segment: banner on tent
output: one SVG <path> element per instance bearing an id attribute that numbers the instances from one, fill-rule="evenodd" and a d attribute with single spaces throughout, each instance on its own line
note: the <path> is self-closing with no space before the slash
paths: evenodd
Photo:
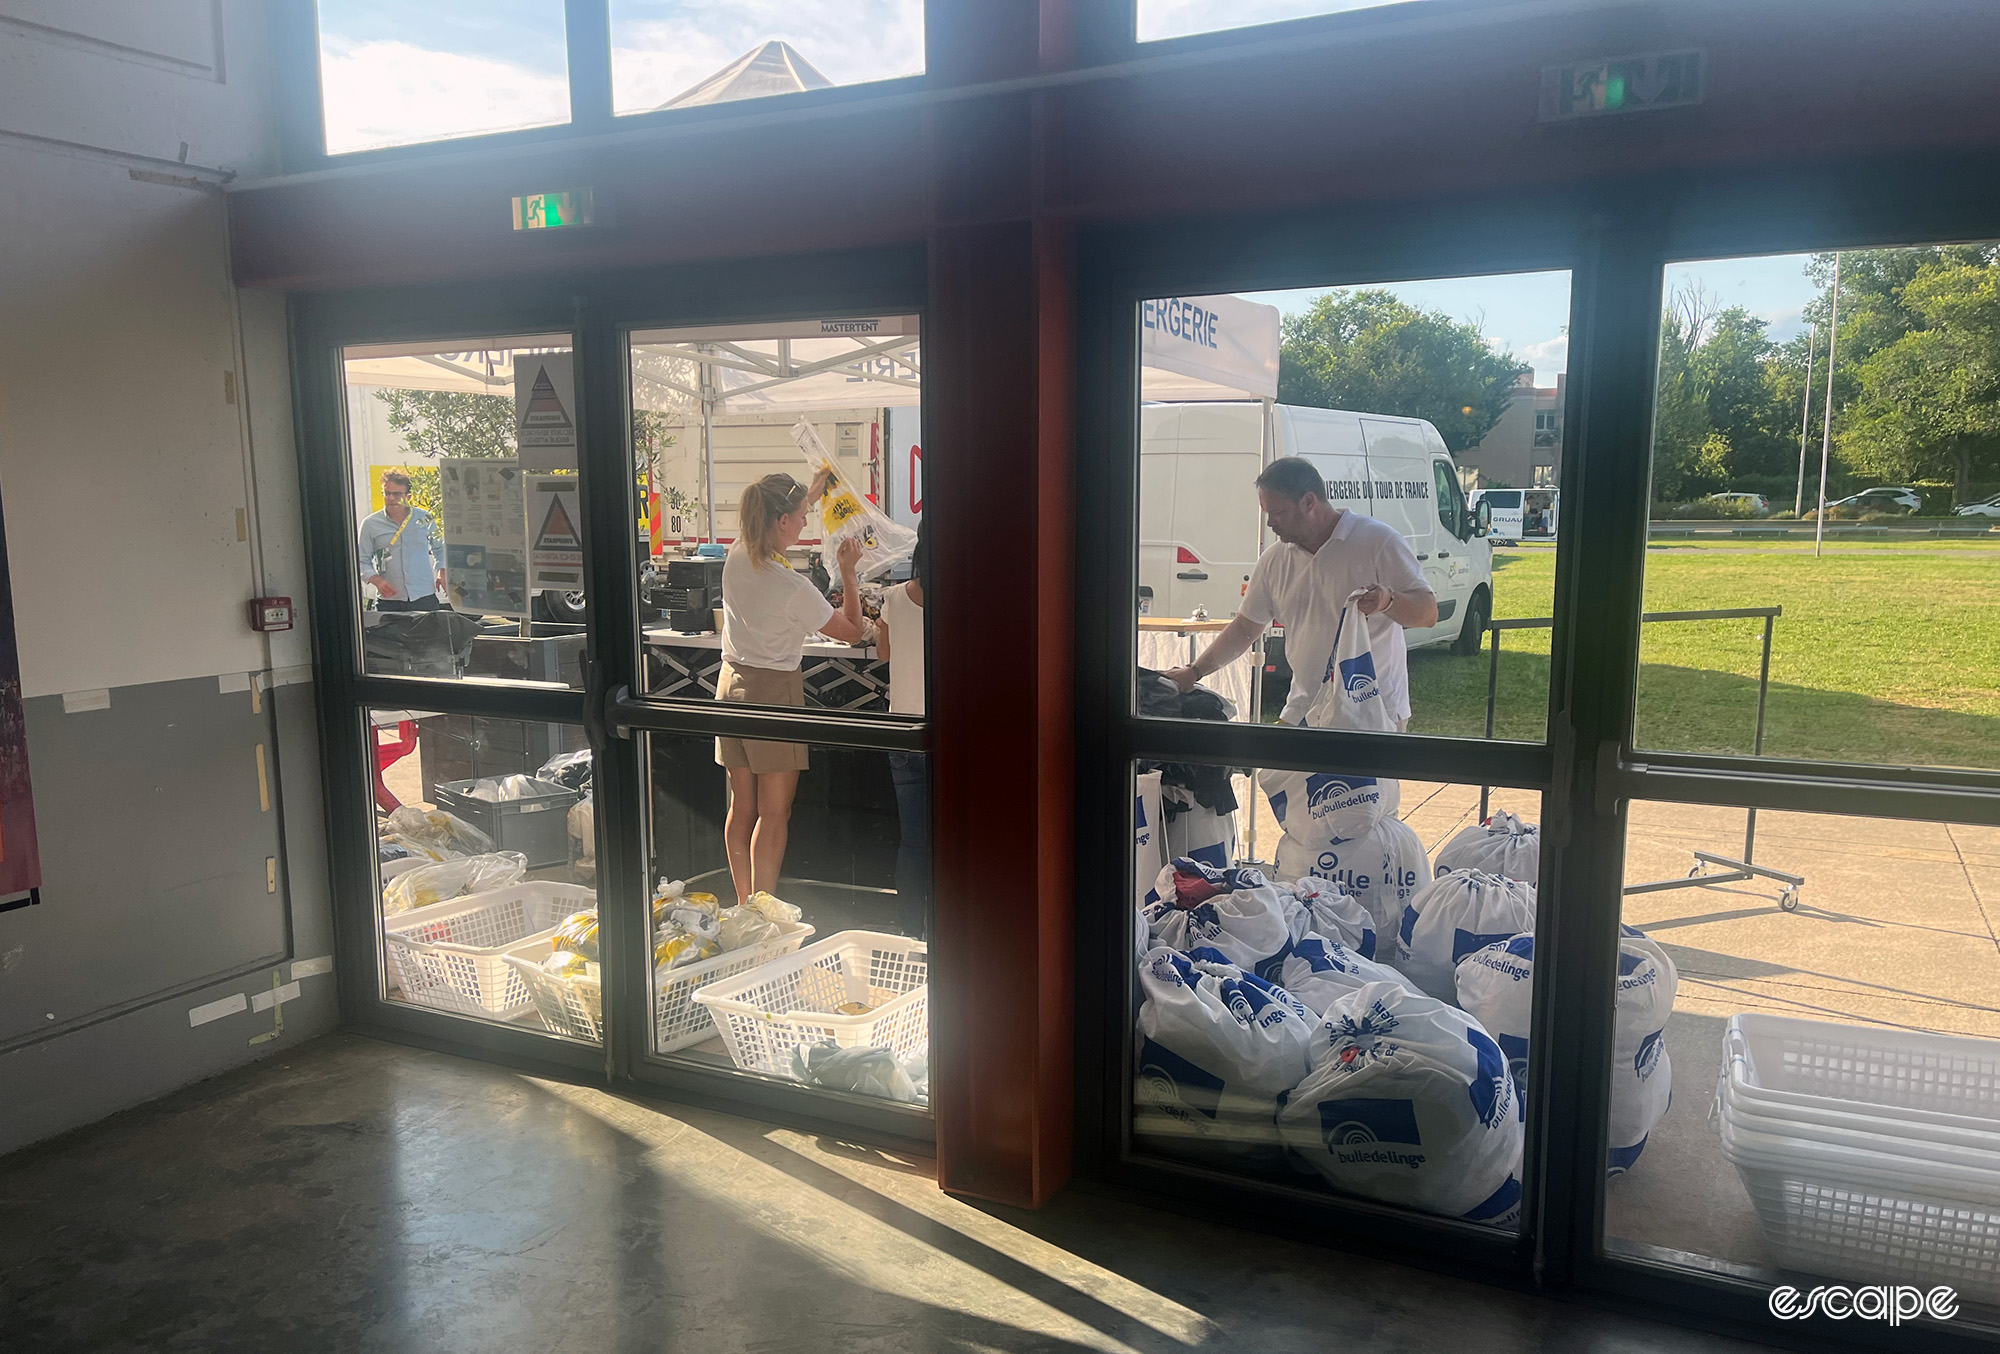
<path id="1" fill-rule="evenodd" d="M 1280 323 L 1278 308 L 1227 295 L 1151 299 L 1141 303 L 1142 389 L 1147 400 L 1275 399 L 1279 365 Z"/>

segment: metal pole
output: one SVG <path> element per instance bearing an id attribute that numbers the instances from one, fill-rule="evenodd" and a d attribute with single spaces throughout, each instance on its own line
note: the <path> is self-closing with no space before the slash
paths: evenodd
<path id="1" fill-rule="evenodd" d="M 1836 269 L 1834 274 L 1829 343 L 1829 365 L 1825 406 L 1823 412 L 1823 435 L 1815 535 L 1815 558 L 1821 557 L 1826 509 L 1826 485 L 1830 447 L 1830 433 L 1833 402 L 1833 385 L 1837 345 L 1837 329 L 1841 258 L 1841 254 L 1836 251 Z"/>
<path id="2" fill-rule="evenodd" d="M 1804 382 L 1804 395 L 1802 411 L 1801 438 L 1797 487 L 1795 495 L 1794 517 L 1801 516 L 1803 509 L 1803 487 L 1806 470 L 1806 460 L 1808 441 L 1810 400 L 1816 353 L 1816 323 L 1809 330 L 1808 366 Z"/>
<path id="3" fill-rule="evenodd" d="M 1491 629 L 1491 654 L 1490 658 L 1485 727 L 1485 736 L 1489 741 L 1494 737 L 1497 690 L 1497 677 L 1502 631 L 1494 625 Z M 1481 823 L 1485 822 L 1489 814 L 1491 786 L 1482 785 L 1479 816 Z"/>
<path id="4" fill-rule="evenodd" d="M 700 383 L 703 423 L 703 443 L 706 479 L 705 512 L 708 540 L 712 544 L 716 542 L 715 479 L 715 465 L 713 441 L 713 383 L 714 371 L 713 364 L 704 362 L 701 366 L 702 378 Z"/>
<path id="5" fill-rule="evenodd" d="M 1761 756 L 1764 738 L 1774 619 L 1767 615 L 1764 619 L 1756 720 L 1752 755 Z M 1750 807 L 1747 811 L 1745 847 L 1742 859 L 1746 864 L 1754 862 L 1754 844 L 1757 816 L 1756 807 Z"/>

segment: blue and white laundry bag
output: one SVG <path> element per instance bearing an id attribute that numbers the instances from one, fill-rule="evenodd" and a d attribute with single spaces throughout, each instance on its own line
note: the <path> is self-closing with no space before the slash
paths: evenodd
<path id="1" fill-rule="evenodd" d="M 1135 880 L 1135 899 L 1143 904 L 1145 895 L 1170 857 L 1164 849 L 1162 786 L 1162 772 L 1155 771 L 1136 775 L 1134 820 Z"/>
<path id="2" fill-rule="evenodd" d="M 1407 986 L 1400 972 L 1360 955 L 1339 942 L 1312 933 L 1295 942 L 1290 953 L 1279 967 L 1278 983 L 1317 1017 L 1322 1017 L 1338 998 L 1374 981 Z"/>
<path id="3" fill-rule="evenodd" d="M 1476 871 L 1454 870 L 1425 884 L 1406 905 L 1399 930 L 1398 968 L 1422 991 L 1446 1001 L 1457 1001 L 1455 968 L 1467 955 L 1535 928 L 1535 886 Z"/>
<path id="4" fill-rule="evenodd" d="M 1274 1120 L 1279 1096 L 1299 1083 L 1307 1071 L 1306 1048 L 1313 1035 L 1313 1016 L 1294 997 L 1203 949 L 1192 956 L 1161 946 L 1150 951 L 1137 969 L 1143 1001 L 1137 1018 L 1134 1069 L 1135 1131 L 1218 1146 L 1276 1151 Z"/>
<path id="5" fill-rule="evenodd" d="M 1271 977 L 1290 948 L 1293 900 L 1266 879 L 1260 871 L 1249 867 L 1221 869 L 1184 856 L 1162 870 L 1142 912 L 1151 946 L 1165 945 L 1185 954 L 1201 948 L 1212 949 L 1228 962 L 1263 977 Z"/>
<path id="6" fill-rule="evenodd" d="M 1370 840 L 1382 849 L 1384 859 L 1379 882 L 1363 899 L 1376 920 L 1379 936 L 1376 959 L 1393 962 L 1400 954 L 1400 924 L 1403 910 L 1431 877 L 1428 855 L 1421 839 L 1407 823 L 1392 815 L 1380 822 Z"/>
<path id="7" fill-rule="evenodd" d="M 1364 959 L 1374 959 L 1378 945 L 1376 925 L 1367 908 L 1335 881 L 1308 875 L 1289 882 L 1278 881 L 1275 886 L 1292 899 L 1294 907 L 1289 924 L 1295 944 L 1312 933 L 1338 942 Z"/>
<path id="8" fill-rule="evenodd" d="M 1513 1082 L 1499 1048 L 1478 1021 L 1454 1007 L 1395 983 L 1368 983 L 1335 1000 L 1315 1032 L 1307 1053 L 1313 1069 L 1287 1099 L 1277 1119 L 1286 1145 L 1337 1189 L 1380 1201 L 1492 1225 L 1505 1225 L 1518 1220 L 1521 1196 L 1518 1173 L 1524 1135 Z"/>
<path id="9" fill-rule="evenodd" d="M 1677 970 L 1663 949 L 1640 932 L 1625 926 L 1621 931 L 1616 1001 L 1607 1171 L 1613 1176 L 1631 1167 L 1643 1150 L 1648 1136 L 1671 1102 L 1672 1069 L 1664 1043 L 1664 1029 L 1677 992 Z M 1534 935 L 1525 933 L 1467 956 L 1456 968 L 1458 1003 L 1490 1031 L 1506 1056 L 1520 1091 L 1525 1094 L 1529 1069 L 1529 1038 L 1535 958 Z"/>
<path id="10" fill-rule="evenodd" d="M 1505 809 L 1494 811 L 1485 822 L 1465 827 L 1439 849 L 1433 873 L 1440 876 L 1454 869 L 1470 869 L 1534 884 L 1539 880 L 1539 828 Z"/>
<path id="11" fill-rule="evenodd" d="M 1400 789 L 1398 781 L 1357 774 L 1263 770 L 1257 778 L 1286 837 L 1279 846 L 1279 873 L 1287 878 L 1310 873 L 1330 878 L 1321 856 L 1332 847 L 1364 837 L 1400 805 Z M 1388 713 L 1385 693 L 1376 675 L 1365 619 L 1351 596 L 1344 609 L 1322 682 L 1305 716 L 1306 727 L 1381 732 L 1394 732 L 1395 722 Z"/>

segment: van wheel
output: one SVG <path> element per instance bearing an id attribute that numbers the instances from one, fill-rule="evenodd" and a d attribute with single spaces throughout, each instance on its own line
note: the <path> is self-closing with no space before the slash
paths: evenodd
<path id="1" fill-rule="evenodd" d="M 1475 591 L 1469 601 L 1459 633 L 1451 647 L 1451 653 L 1460 656 L 1475 656 L 1481 652 L 1490 611 L 1490 600 L 1486 589 L 1482 588 Z"/>

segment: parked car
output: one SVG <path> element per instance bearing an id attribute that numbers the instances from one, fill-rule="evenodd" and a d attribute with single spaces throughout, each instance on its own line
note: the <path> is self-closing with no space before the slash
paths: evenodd
<path id="1" fill-rule="evenodd" d="M 1887 486 L 1869 489 L 1827 504 L 1829 509 L 1848 508 L 1860 512 L 1917 512 L 1922 506 L 1922 498 L 1915 489 L 1907 487 Z"/>
<path id="2" fill-rule="evenodd" d="M 1968 517 L 2000 518 L 2000 493 L 1986 499 L 1957 505 L 1953 510 L 1954 515 Z"/>
<path id="3" fill-rule="evenodd" d="M 1705 500 L 1719 504 L 1746 505 L 1759 516 L 1768 514 L 1771 510 L 1768 500 L 1762 495 L 1745 492 L 1719 492 L 1707 495 Z"/>

